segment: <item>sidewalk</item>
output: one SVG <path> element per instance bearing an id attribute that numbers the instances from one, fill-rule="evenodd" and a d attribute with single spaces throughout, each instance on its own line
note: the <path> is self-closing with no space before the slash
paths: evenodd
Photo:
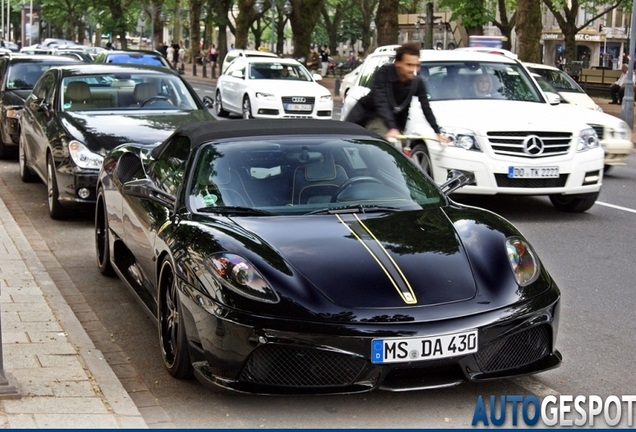
<path id="1" fill-rule="evenodd" d="M 0 386 L 0 394 L 10 390 L 9 395 L 0 396 L 0 428 L 148 428 L 147 423 L 102 354 L 95 346 L 71 308 L 37 256 L 31 241 L 27 239 L 9 211 L 5 202 L 0 198 L 0 296 L 4 373 L 14 378 L 13 386 Z"/>

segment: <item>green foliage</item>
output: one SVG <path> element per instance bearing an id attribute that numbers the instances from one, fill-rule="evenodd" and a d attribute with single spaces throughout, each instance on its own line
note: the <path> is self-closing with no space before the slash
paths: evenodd
<path id="1" fill-rule="evenodd" d="M 443 9 L 452 11 L 452 19 L 456 20 L 461 17 L 462 25 L 469 27 L 484 25 L 495 20 L 494 7 L 485 4 L 484 0 L 440 0 L 437 6 Z"/>

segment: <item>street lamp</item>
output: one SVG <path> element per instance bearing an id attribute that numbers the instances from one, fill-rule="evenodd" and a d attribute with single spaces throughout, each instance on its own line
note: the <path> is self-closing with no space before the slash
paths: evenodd
<path id="1" fill-rule="evenodd" d="M 271 52 L 275 54 L 274 39 L 275 13 L 276 5 L 276 0 L 270 0 L 271 9 L 271 25 L 270 30 L 271 36 L 270 38 Z M 258 14 L 263 13 L 264 7 L 263 0 L 256 0 L 254 7 L 254 11 Z M 283 7 L 283 13 L 287 16 L 291 15 L 292 10 L 292 6 L 290 0 L 286 0 Z"/>

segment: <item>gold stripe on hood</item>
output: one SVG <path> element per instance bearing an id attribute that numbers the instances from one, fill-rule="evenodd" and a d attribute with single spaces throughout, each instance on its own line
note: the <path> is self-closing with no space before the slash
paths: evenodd
<path id="1" fill-rule="evenodd" d="M 348 223 L 344 221 L 340 215 L 335 214 L 338 219 L 353 235 L 363 246 L 384 272 L 402 299 L 407 304 L 416 304 L 417 300 L 412 288 L 400 268 L 383 246 L 366 225 L 354 214 L 357 224 L 363 228 L 364 232 L 370 236 L 372 240 L 374 245 L 378 246 L 381 250 L 382 254 L 375 253 L 367 243 L 371 240 L 362 238 Z"/>

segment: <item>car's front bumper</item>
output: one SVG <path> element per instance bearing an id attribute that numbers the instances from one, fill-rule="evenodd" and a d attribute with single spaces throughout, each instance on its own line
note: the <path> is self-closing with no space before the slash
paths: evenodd
<path id="1" fill-rule="evenodd" d="M 634 145 L 630 140 L 614 139 L 604 139 L 600 141 L 602 147 L 605 152 L 605 159 L 604 161 L 605 165 L 625 165 L 627 159 L 634 150 Z"/>
<path id="2" fill-rule="evenodd" d="M 594 193 L 599 191 L 602 185 L 603 161 L 603 149 L 599 148 L 582 152 L 578 152 L 573 156 L 567 155 L 534 159 L 514 157 L 492 157 L 483 152 L 465 150 L 457 147 L 443 147 L 436 143 L 428 145 L 432 163 L 434 181 L 441 184 L 446 181 L 449 171 L 455 169 L 474 174 L 475 184 L 458 189 L 455 193 L 489 195 L 502 194 L 525 195 L 576 194 Z M 507 178 L 510 166 L 519 167 L 558 167 L 559 173 L 559 178 L 531 179 L 515 179 Z"/>
<path id="3" fill-rule="evenodd" d="M 58 165 L 56 172 L 56 178 L 58 187 L 59 199 L 60 203 L 65 206 L 88 204 L 94 204 L 96 201 L 96 187 L 99 170 L 87 169 L 79 168 L 70 162 L 68 164 Z M 83 191 L 89 195 L 85 198 L 80 196 Z"/>
<path id="4" fill-rule="evenodd" d="M 333 99 L 322 102 L 317 99 L 310 110 L 301 111 L 285 110 L 285 104 L 280 100 L 272 100 L 259 98 L 255 98 L 251 101 L 252 107 L 252 115 L 256 118 L 268 118 L 272 119 L 279 118 L 307 118 L 328 120 L 332 120 L 333 108 Z"/>
<path id="5" fill-rule="evenodd" d="M 376 389 L 391 391 L 409 391 L 453 386 L 465 381 L 480 381 L 532 374 L 559 366 L 562 357 L 555 348 L 559 317 L 559 290 L 553 286 L 542 295 L 513 306 L 480 314 L 427 323 L 369 323 L 349 324 L 305 322 L 256 316 L 238 312 L 216 305 L 207 306 L 197 291 L 182 287 L 181 301 L 184 307 L 184 321 L 194 360 L 195 375 L 202 383 L 240 392 L 267 394 L 308 393 L 323 394 L 338 394 L 364 392 Z M 413 337 L 456 333 L 473 329 L 478 329 L 478 353 L 429 361 L 406 361 L 401 363 L 375 364 L 371 362 L 372 340 L 389 334 Z"/>

